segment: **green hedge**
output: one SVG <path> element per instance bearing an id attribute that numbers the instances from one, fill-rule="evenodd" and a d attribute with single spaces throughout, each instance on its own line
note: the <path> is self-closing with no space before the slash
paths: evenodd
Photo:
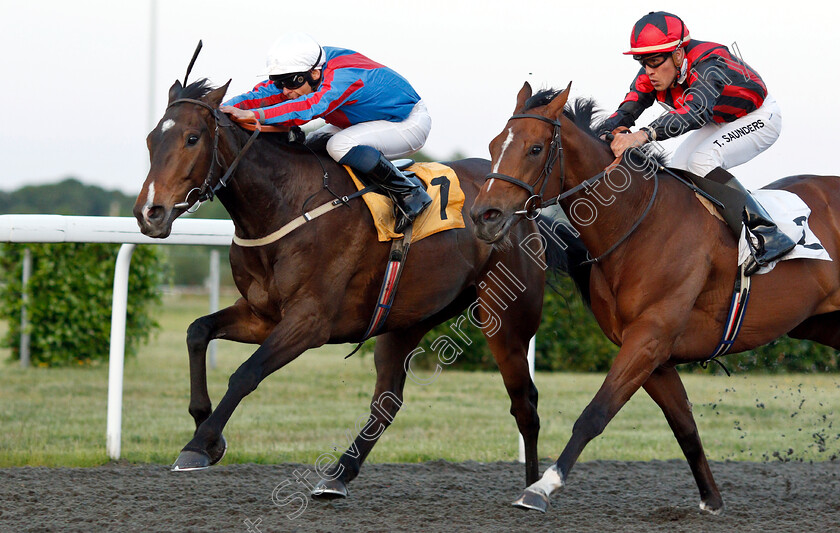
<path id="1" fill-rule="evenodd" d="M 535 365 L 537 370 L 551 371 L 606 372 L 619 349 L 605 337 L 590 311 L 585 307 L 570 278 L 562 277 L 551 282 L 557 291 L 547 287 L 541 323 L 537 336 Z M 721 358 L 728 369 L 735 372 L 752 371 L 770 373 L 797 372 L 836 372 L 840 367 L 837 351 L 816 343 L 792 339 L 785 336 L 755 350 Z M 431 368 L 438 364 L 437 353 L 430 345 L 443 334 L 453 338 L 464 350 L 449 367 L 465 370 L 493 370 L 497 368 L 480 329 L 464 321 L 460 329 L 471 341 L 471 346 L 456 336 L 449 326 L 451 322 L 438 326 L 425 336 L 420 346 L 425 352 L 412 358 L 412 368 Z M 719 365 L 711 364 L 705 369 L 698 364 L 680 366 L 681 371 L 724 373 Z M 372 351 L 373 343 L 366 343 L 364 350 Z"/>
<path id="2" fill-rule="evenodd" d="M 30 327 L 30 361 L 38 366 L 57 366 L 107 360 L 109 353 L 111 309 L 115 263 L 120 245 L 102 244 L 62 243 L 58 244 L 0 244 L 0 302 L 0 318 L 7 321 L 9 328 L 1 343 L 12 350 L 12 359 L 19 360 L 20 321 L 22 302 L 22 276 L 23 250 L 28 247 L 32 252 L 33 266 L 28 288 L 29 300 L 27 311 Z M 151 316 L 149 308 L 151 303 L 160 301 L 158 288 L 165 278 L 158 247 L 138 246 L 133 253 L 130 270 L 126 330 L 126 355 L 134 355 L 139 346 L 158 325 Z"/>

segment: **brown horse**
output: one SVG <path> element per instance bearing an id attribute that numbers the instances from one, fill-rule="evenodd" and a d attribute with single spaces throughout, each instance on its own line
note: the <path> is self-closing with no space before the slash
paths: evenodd
<path id="1" fill-rule="evenodd" d="M 389 243 L 378 242 L 371 217 L 362 199 L 354 199 L 273 242 L 259 246 L 231 245 L 230 260 L 233 276 L 242 297 L 230 307 L 196 320 L 187 331 L 191 389 L 189 410 L 197 429 L 173 466 L 173 470 L 202 469 L 219 462 L 227 446 L 221 432 L 241 400 L 265 378 L 306 351 L 327 343 L 361 342 L 375 308 L 390 251 Z M 463 312 L 470 323 L 482 326 L 511 399 L 511 412 L 526 443 L 526 483 L 538 480 L 537 438 L 538 434 L 537 391 L 529 375 L 525 351 L 540 322 L 545 273 L 541 264 L 516 252 L 516 247 L 527 237 L 539 232 L 533 221 L 512 232 L 504 250 L 477 240 L 468 216 L 465 228 L 437 233 L 412 245 L 392 308 L 375 347 L 376 384 L 368 422 L 336 465 L 317 470 L 324 479 L 313 493 L 325 497 L 346 495 L 346 483 L 353 479 L 382 432 L 389 425 L 402 402 L 410 352 L 432 327 Z M 217 110 L 228 86 L 212 89 L 204 79 L 184 87 L 178 81 L 169 90 L 169 103 L 163 117 L 147 138 L 152 165 L 133 210 L 143 234 L 164 239 L 169 235 L 173 221 L 201 198 L 206 199 L 214 191 L 231 216 L 237 237 L 254 240 L 272 233 L 308 210 L 356 192 L 346 170 L 326 155 L 297 142 L 290 142 L 286 134 L 262 133 L 243 151 L 251 135 Z M 261 345 L 230 378 L 228 391 L 213 411 L 206 384 L 206 348 L 210 340 L 217 338 Z M 449 163 L 459 177 L 468 202 L 472 202 L 490 166 L 487 160 L 471 159 Z M 221 186 L 220 177 L 241 156 L 227 186 Z M 498 283 L 511 284 L 507 301 Z M 552 265 L 561 266 L 565 255 L 560 253 Z M 585 253 L 578 240 L 578 253 Z"/>
<path id="2" fill-rule="evenodd" d="M 601 387 L 574 424 L 572 435 L 561 455 L 538 482 L 529 487 L 515 505 L 546 511 L 551 493 L 565 485 L 571 469 L 587 443 L 601 433 L 612 418 L 641 386 L 661 408 L 681 447 L 698 484 L 702 509 L 719 514 L 724 504 L 705 457 L 688 398 L 674 365 L 707 360 L 721 338 L 736 275 L 736 243 L 728 227 L 706 210 L 687 187 L 666 175 L 651 178 L 650 168 L 623 158 L 617 171 L 602 173 L 614 160 L 609 146 L 595 136 L 590 127 L 592 103 L 564 111 L 569 91 L 543 91 L 533 96 L 527 82 L 519 93 L 513 117 L 490 145 L 494 173 L 483 187 L 471 210 L 478 237 L 492 244 L 518 227 L 516 213 L 526 202 L 532 208 L 543 194 L 557 198 L 594 258 L 590 287 L 592 310 L 605 334 L 621 347 Z M 732 353 L 752 349 L 785 334 L 840 348 L 840 266 L 837 262 L 794 259 L 781 262 L 770 273 L 754 277 L 748 311 Z M 811 227 L 833 259 L 840 258 L 840 177 L 794 176 L 775 182 L 772 186 L 799 195 L 812 210 Z"/>

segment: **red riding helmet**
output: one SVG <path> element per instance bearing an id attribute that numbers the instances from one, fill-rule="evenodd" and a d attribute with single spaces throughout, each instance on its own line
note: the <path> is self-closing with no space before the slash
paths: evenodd
<path id="1" fill-rule="evenodd" d="M 630 39 L 631 49 L 623 54 L 627 55 L 644 55 L 671 52 L 687 44 L 690 40 L 689 30 L 678 16 L 665 12 L 651 12 L 637 21 L 633 28 Z"/>

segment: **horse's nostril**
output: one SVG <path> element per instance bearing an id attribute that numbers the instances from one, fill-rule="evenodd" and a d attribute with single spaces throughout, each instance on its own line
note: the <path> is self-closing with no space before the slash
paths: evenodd
<path id="1" fill-rule="evenodd" d="M 162 206 L 153 206 L 147 209 L 146 217 L 149 222 L 157 222 L 161 221 L 164 217 L 165 211 Z"/>
<path id="2" fill-rule="evenodd" d="M 491 221 L 497 219 L 500 215 L 500 211 L 495 209 L 488 209 L 483 213 L 482 217 L 484 221 Z"/>

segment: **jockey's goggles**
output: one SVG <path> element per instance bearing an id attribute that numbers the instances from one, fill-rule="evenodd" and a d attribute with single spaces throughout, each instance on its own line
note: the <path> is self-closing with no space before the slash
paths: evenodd
<path id="1" fill-rule="evenodd" d="M 280 75 L 273 75 L 269 76 L 269 80 L 272 81 L 276 88 L 281 91 L 285 88 L 291 90 L 295 90 L 303 86 L 307 82 L 307 73 L 301 72 L 299 73 L 295 73 Z"/>
<path id="2" fill-rule="evenodd" d="M 633 59 L 637 61 L 644 67 L 648 67 L 654 69 L 658 68 L 673 55 L 669 52 L 665 53 L 644 55 L 634 55 Z"/>

